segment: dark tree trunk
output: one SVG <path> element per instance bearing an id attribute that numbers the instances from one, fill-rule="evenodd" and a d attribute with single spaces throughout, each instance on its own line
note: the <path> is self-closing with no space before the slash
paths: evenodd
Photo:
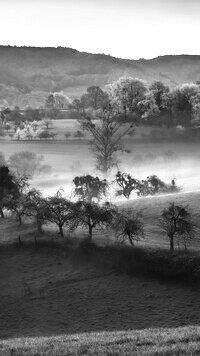
<path id="1" fill-rule="evenodd" d="M 134 244 L 131 238 L 131 234 L 129 232 L 128 234 L 128 238 L 131 245 L 134 246 Z"/>
<path id="2" fill-rule="evenodd" d="M 18 218 L 19 226 L 23 225 L 22 224 L 22 218 L 20 214 L 18 214 Z"/>
<path id="3" fill-rule="evenodd" d="M 64 238 L 63 227 L 62 225 L 59 225 L 59 232 L 61 237 Z"/>
<path id="4" fill-rule="evenodd" d="M 89 241 L 92 241 L 92 230 L 93 228 L 90 224 L 89 226 Z"/>
<path id="5" fill-rule="evenodd" d="M 40 219 L 38 218 L 36 219 L 37 225 L 38 234 L 43 234 L 43 230 L 42 227 L 43 221 Z"/>
<path id="6" fill-rule="evenodd" d="M 174 251 L 174 236 L 172 235 L 169 236 L 170 240 L 170 252 L 173 253 Z"/>
<path id="7" fill-rule="evenodd" d="M 1 218 L 5 218 L 5 216 L 2 208 L 0 208 L 0 214 Z"/>

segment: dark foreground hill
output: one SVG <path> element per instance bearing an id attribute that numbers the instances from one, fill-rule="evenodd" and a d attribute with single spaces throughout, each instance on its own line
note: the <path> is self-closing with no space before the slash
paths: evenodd
<path id="1" fill-rule="evenodd" d="M 184 82 L 196 81 L 200 79 L 200 56 L 191 56 L 187 55 L 173 56 L 165 56 L 147 60 L 143 59 L 135 60 L 121 59 L 102 54 L 93 54 L 82 52 L 69 48 L 43 48 L 0 46 L 0 104 L 17 105 L 24 107 L 28 105 L 35 107 L 42 105 L 47 94 L 52 91 L 63 91 L 68 95 L 80 95 L 89 85 L 97 85 L 102 86 L 115 80 L 122 76 L 131 76 L 143 79 L 150 83 L 156 80 L 160 80 L 172 87 Z"/>

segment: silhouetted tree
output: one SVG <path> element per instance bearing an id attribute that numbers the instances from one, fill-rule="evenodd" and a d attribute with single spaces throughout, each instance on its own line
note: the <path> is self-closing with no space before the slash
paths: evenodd
<path id="1" fill-rule="evenodd" d="M 20 151 L 22 152 L 17 152 L 13 154 L 9 157 L 8 164 L 9 167 L 12 172 L 18 177 L 29 176 L 30 178 L 36 173 L 40 172 L 45 167 L 40 163 L 43 161 L 44 157 L 40 155 L 38 155 L 33 152 L 25 151 Z"/>
<path id="2" fill-rule="evenodd" d="M 90 203 L 82 201 L 78 201 L 74 206 L 74 220 L 76 221 L 76 225 L 79 226 L 87 227 L 89 232 L 89 240 L 92 241 L 93 231 L 94 228 L 106 226 L 110 225 L 112 221 L 113 215 L 113 211 L 108 206 L 108 205 L 101 206 L 95 203 Z"/>
<path id="3" fill-rule="evenodd" d="M 58 226 L 60 235 L 62 237 L 64 237 L 63 228 L 64 224 L 65 225 L 69 227 L 71 222 L 72 222 L 73 215 L 72 213 L 73 203 L 69 201 L 64 197 L 62 195 L 60 191 L 59 190 L 55 196 L 52 196 L 45 199 L 45 203 L 46 219 L 51 222 L 56 224 Z"/>
<path id="4" fill-rule="evenodd" d="M 113 229 L 115 230 L 117 238 L 121 240 L 122 240 L 122 242 L 126 241 L 128 239 L 129 243 L 133 246 L 134 245 L 134 241 L 139 241 L 144 238 L 144 231 L 143 224 L 140 218 L 139 214 L 135 214 L 131 209 L 127 209 L 119 212 L 119 211 L 114 215 L 113 224 Z"/>
<path id="5" fill-rule="evenodd" d="M 182 207 L 184 206 L 177 205 L 173 202 L 166 208 L 162 211 L 161 217 L 159 221 L 161 228 L 166 232 L 170 242 L 170 250 L 172 254 L 174 251 L 174 240 L 175 236 L 181 237 L 184 238 L 184 243 L 186 242 L 185 237 L 189 239 L 193 237 L 194 235 L 194 225 L 191 219 L 191 216 L 189 212 L 187 207 Z"/>

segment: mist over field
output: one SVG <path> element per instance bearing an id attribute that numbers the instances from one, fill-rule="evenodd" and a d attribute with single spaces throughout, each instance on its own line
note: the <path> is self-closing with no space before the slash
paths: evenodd
<path id="1" fill-rule="evenodd" d="M 128 151 L 118 155 L 119 164 L 108 174 L 107 179 L 112 182 L 117 171 L 118 170 L 129 173 L 134 177 L 138 179 L 144 179 L 148 176 L 155 174 L 163 180 L 170 183 L 172 179 L 176 178 L 176 184 L 181 188 L 181 192 L 191 192 L 200 190 L 200 145 L 197 143 L 164 143 L 144 143 L 134 144 L 129 141 L 125 145 Z M 73 197 L 72 186 L 72 180 L 78 175 L 85 174 L 98 175 L 102 176 L 95 167 L 95 160 L 90 145 L 84 141 L 80 142 L 74 141 L 63 143 L 56 142 L 52 143 L 28 143 L 24 144 L 19 142 L 3 143 L 1 146 L 1 150 L 7 158 L 15 152 L 20 152 L 24 150 L 33 152 L 44 157 L 43 163 L 50 166 L 50 171 L 46 173 L 35 174 L 31 182 L 31 186 L 39 188 L 46 196 L 56 193 L 57 190 L 63 189 L 68 196 Z M 110 192 L 115 201 L 123 199 L 118 197 L 114 197 L 114 187 L 111 187 Z M 129 199 L 137 198 L 134 192 Z M 75 128 L 78 123 L 74 122 Z"/>

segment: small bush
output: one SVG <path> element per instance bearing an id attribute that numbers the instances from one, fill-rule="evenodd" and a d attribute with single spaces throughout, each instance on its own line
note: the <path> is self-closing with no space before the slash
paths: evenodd
<path id="1" fill-rule="evenodd" d="M 83 132 L 78 130 L 74 135 L 74 137 L 79 138 L 83 138 L 84 137 L 84 133 Z"/>

